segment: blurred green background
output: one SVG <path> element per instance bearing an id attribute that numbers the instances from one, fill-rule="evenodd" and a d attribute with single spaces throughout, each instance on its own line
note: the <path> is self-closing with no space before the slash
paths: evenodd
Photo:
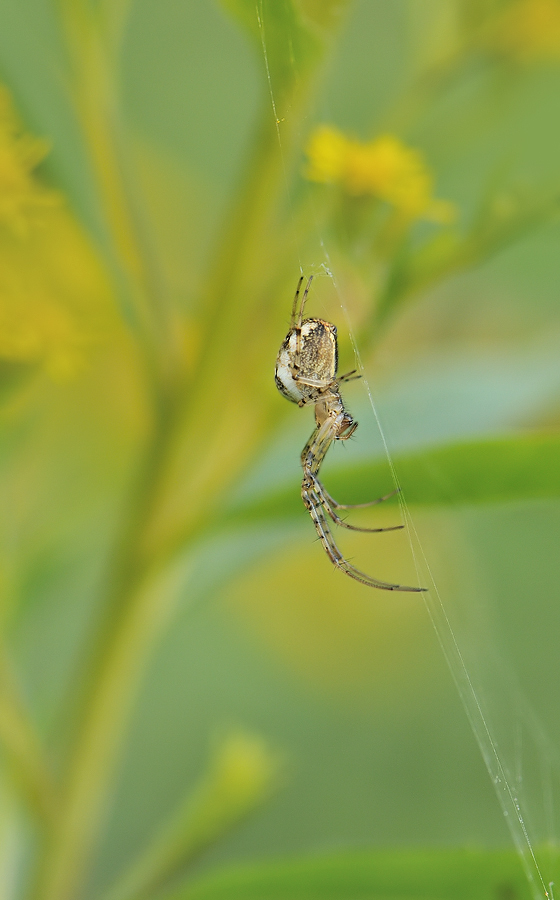
<path id="1" fill-rule="evenodd" d="M 68 898 L 190 896 L 181 876 L 205 878 L 231 864 L 389 848 L 512 848 L 510 832 L 453 678 L 464 678 L 455 661 L 450 672 L 422 596 L 374 592 L 332 570 L 299 499 L 299 455 L 312 429 L 312 413 L 284 403 L 271 377 L 300 269 L 316 276 L 308 311 L 338 324 L 342 371 L 354 367 L 354 338 L 403 492 L 459 649 L 489 730 L 481 749 L 496 747 L 547 883 L 553 879 L 558 829 L 558 586 L 560 582 L 559 369 L 560 4 L 552 0 L 356 0 L 350 3 L 275 2 L 6 0 L 0 7 L 0 74 L 27 133 L 46 139 L 49 147 L 32 179 L 51 199 L 24 226 L 0 212 L 0 329 L 1 428 L 0 437 L 0 573 L 3 637 L 1 735 L 5 746 L 0 805 L 0 897 Z M 387 206 L 306 179 L 305 149 L 315 128 L 324 123 L 363 143 L 389 133 L 421 152 L 436 197 L 454 205 L 454 219 L 401 221 L 396 239 L 383 233 Z M 349 384 L 343 395 L 361 425 L 351 446 L 335 447 L 325 465 L 325 484 L 343 502 L 359 502 L 392 490 L 392 476 L 364 381 Z M 345 554 L 377 578 L 433 586 L 423 560 L 416 574 L 407 535 L 340 535 Z M 297 872 L 276 897 L 417 896 L 414 887 L 339 886 L 301 887 Z M 512 856 L 511 872 L 465 888 L 463 896 L 518 896 L 529 890 Z M 396 500 L 355 518 L 378 526 L 400 522 Z M 154 848 L 154 873 L 131 887 L 119 880 Z M 222 786 L 209 761 L 226 743 L 234 760 Z M 226 887 L 222 896 L 269 897 L 266 887 Z M 445 650 L 451 635 L 435 599 L 433 609 Z M 460 896 L 461 875 L 453 886 L 428 887 L 433 896 Z"/>

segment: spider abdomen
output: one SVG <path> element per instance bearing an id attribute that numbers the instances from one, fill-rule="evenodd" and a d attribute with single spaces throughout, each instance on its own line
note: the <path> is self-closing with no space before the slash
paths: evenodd
<path id="1" fill-rule="evenodd" d="M 297 403 L 314 402 L 317 396 L 317 389 L 330 384 L 335 379 L 338 365 L 337 327 L 321 319 L 305 319 L 300 326 L 292 329 L 288 334 L 281 346 L 276 363 L 275 381 L 280 392 L 288 399 Z"/>

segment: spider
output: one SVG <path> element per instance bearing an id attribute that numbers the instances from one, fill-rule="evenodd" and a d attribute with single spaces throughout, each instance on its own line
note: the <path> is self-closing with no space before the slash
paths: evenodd
<path id="1" fill-rule="evenodd" d="M 356 531 L 377 532 L 399 530 L 402 525 L 385 528 L 360 528 L 349 524 L 339 516 L 337 511 L 376 505 L 394 495 L 395 491 L 369 503 L 355 504 L 339 504 L 327 491 L 319 479 L 319 470 L 327 452 L 334 440 L 348 440 L 354 433 L 359 425 L 345 409 L 340 392 L 340 384 L 361 377 L 355 370 L 337 378 L 338 354 L 336 326 L 319 318 L 302 318 L 313 277 L 310 275 L 300 301 L 303 276 L 299 280 L 292 307 L 290 329 L 279 350 L 275 372 L 276 386 L 284 397 L 302 407 L 314 403 L 316 426 L 301 455 L 303 477 L 301 490 L 303 502 L 309 512 L 323 546 L 332 563 L 349 576 L 366 585 L 384 590 L 417 592 L 425 589 L 380 581 L 354 567 L 340 552 L 332 534 L 329 518 L 337 525 Z"/>

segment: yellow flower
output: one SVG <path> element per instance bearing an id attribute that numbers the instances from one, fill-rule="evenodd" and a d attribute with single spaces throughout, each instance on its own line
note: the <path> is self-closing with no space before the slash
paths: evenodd
<path id="1" fill-rule="evenodd" d="M 9 93 L 4 86 L 0 85 L 0 227 L 5 227 L 22 234 L 26 233 L 30 225 L 37 220 L 37 215 L 43 208 L 52 206 L 59 201 L 55 192 L 46 189 L 33 177 L 33 170 L 47 152 L 48 146 L 46 142 L 35 138 L 24 132 L 14 111 Z"/>
<path id="2" fill-rule="evenodd" d="M 30 228 L 27 235 L 0 232 L 0 359 L 39 366 L 57 380 L 66 379 L 82 369 L 90 349 L 115 327 L 116 319 L 111 289 L 107 277 L 82 229 L 63 205 L 46 211 L 41 225 Z"/>
<path id="3" fill-rule="evenodd" d="M 340 185 L 348 194 L 355 196 L 371 196 L 387 202 L 406 217 L 427 219 L 442 222 L 449 221 L 453 215 L 452 204 L 432 198 L 433 177 L 426 165 L 420 152 L 403 144 L 398 138 L 392 135 L 384 135 L 365 143 L 349 137 L 333 127 L 324 125 L 317 128 L 312 135 L 307 146 L 308 164 L 305 176 L 313 181 Z"/>
<path id="4" fill-rule="evenodd" d="M 13 109 L 8 91 L 0 84 L 0 360 L 40 366 L 57 379 L 68 377 L 82 366 L 87 348 L 106 331 L 108 322 L 114 319 L 113 304 L 109 282 L 86 236 L 64 204 L 61 196 L 43 186 L 32 170 L 46 153 L 47 145 L 24 132 Z"/>
<path id="5" fill-rule="evenodd" d="M 518 0 L 493 22 L 490 35 L 490 43 L 496 49 L 523 62 L 531 62 L 541 60 L 560 60 L 560 0 Z"/>

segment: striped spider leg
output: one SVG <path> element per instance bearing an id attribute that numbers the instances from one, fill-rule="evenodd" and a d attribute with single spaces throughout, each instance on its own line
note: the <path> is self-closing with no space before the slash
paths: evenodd
<path id="1" fill-rule="evenodd" d="M 331 562 L 349 576 L 362 583 L 382 590 L 419 592 L 422 588 L 383 582 L 355 568 L 341 553 L 334 539 L 329 520 L 342 527 L 356 531 L 379 532 L 401 529 L 402 525 L 385 528 L 362 528 L 348 524 L 336 511 L 375 505 L 393 496 L 395 492 L 368 503 L 358 504 L 339 504 L 326 490 L 319 479 L 319 470 L 329 448 L 334 440 L 348 440 L 359 425 L 345 409 L 340 392 L 340 384 L 358 377 L 355 370 L 337 378 L 338 357 L 337 330 L 334 325 L 319 318 L 303 318 L 304 309 L 312 281 L 311 275 L 301 296 L 303 277 L 299 280 L 292 308 L 290 330 L 280 348 L 276 364 L 275 379 L 279 391 L 288 399 L 302 407 L 314 403 L 316 426 L 301 455 L 303 474 L 301 494 L 304 504 L 310 514 L 322 544 Z"/>

